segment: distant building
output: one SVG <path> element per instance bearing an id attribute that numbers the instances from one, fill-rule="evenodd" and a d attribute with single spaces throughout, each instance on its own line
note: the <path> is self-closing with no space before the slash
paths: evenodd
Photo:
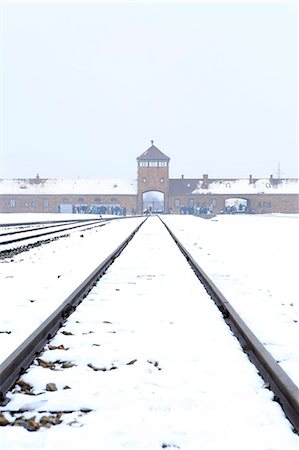
<path id="1" fill-rule="evenodd" d="M 131 214 L 140 214 L 144 212 L 184 214 L 198 214 L 212 212 L 241 213 L 245 212 L 266 213 L 299 213 L 299 180 L 274 178 L 271 174 L 269 178 L 258 179 L 251 176 L 245 179 L 210 179 L 206 173 L 200 178 L 186 178 L 182 175 L 179 179 L 169 179 L 169 166 L 170 158 L 161 152 L 151 141 L 151 146 L 137 158 L 137 180 L 109 179 L 45 179 L 38 176 L 32 179 L 0 179 L 0 213 L 23 212 L 87 212 L 105 214 L 105 213 L 122 215 Z"/>

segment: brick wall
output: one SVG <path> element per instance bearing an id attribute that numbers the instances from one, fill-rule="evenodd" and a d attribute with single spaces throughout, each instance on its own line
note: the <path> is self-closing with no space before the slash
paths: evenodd
<path id="1" fill-rule="evenodd" d="M 165 212 L 167 212 L 169 208 L 168 201 L 169 181 L 168 166 L 166 167 L 138 167 L 138 183 L 137 206 L 137 212 L 140 213 L 142 212 L 142 196 L 144 192 L 151 191 L 159 191 L 164 193 L 164 204 Z"/>
<path id="2" fill-rule="evenodd" d="M 233 195 L 215 194 L 217 195 L 207 194 L 200 194 L 194 195 L 175 196 L 170 196 L 169 201 L 169 208 L 171 208 L 175 214 L 179 214 L 181 206 L 188 207 L 193 200 L 194 206 L 207 207 L 213 204 L 213 200 L 216 204 L 213 210 L 217 213 L 225 210 L 225 200 L 231 198 L 240 198 L 247 199 L 249 208 L 253 210 L 257 213 L 268 213 L 272 212 L 279 213 L 299 213 L 299 194 L 265 194 Z M 175 205 L 179 201 L 179 206 Z"/>
<path id="3" fill-rule="evenodd" d="M 34 213 L 45 212 L 54 213 L 58 212 L 58 206 L 61 204 L 86 204 L 90 205 L 99 203 L 104 205 L 107 204 L 119 204 L 122 208 L 126 208 L 128 214 L 132 214 L 132 210 L 136 210 L 136 195 L 114 195 L 116 196 L 108 195 L 19 195 L 0 195 L 0 213 Z"/>

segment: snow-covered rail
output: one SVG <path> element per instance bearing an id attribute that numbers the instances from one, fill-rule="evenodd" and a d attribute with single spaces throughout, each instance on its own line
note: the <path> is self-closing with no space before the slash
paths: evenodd
<path id="1" fill-rule="evenodd" d="M 259 371 L 261 375 L 270 388 L 274 392 L 277 401 L 281 404 L 287 416 L 294 426 L 295 430 L 299 433 L 299 390 L 296 385 L 279 365 L 277 362 L 252 332 L 237 312 L 213 282 L 203 270 L 171 230 L 168 225 L 162 221 L 165 226 L 189 263 L 191 267 L 222 314 L 225 321 L 229 326 L 233 333 L 238 339 L 243 349 L 249 358 Z"/>
<path id="2" fill-rule="evenodd" d="M 139 225 L 93 272 L 85 279 L 59 307 L 14 351 L 0 366 L 0 403 L 6 403 L 5 395 L 9 388 L 15 383 L 19 376 L 32 362 L 36 354 L 41 351 L 45 344 L 57 331 L 62 325 L 65 319 L 74 311 L 77 306 L 88 293 L 103 274 L 130 241 L 141 225 Z"/>
<path id="3" fill-rule="evenodd" d="M 193 274 L 197 272 L 190 254 L 185 254 L 193 270 L 188 265 L 174 242 L 170 235 L 157 217 L 150 217 L 139 230 L 114 263 L 75 311 L 22 378 L 14 392 L 7 394 L 11 401 L 0 410 L 6 410 L 5 419 L 12 424 L 17 420 L 29 431 L 61 423 L 66 441 L 70 443 L 72 427 L 82 427 L 70 447 L 74 449 L 81 448 L 77 441 L 96 432 L 103 448 L 167 448 L 244 449 L 255 448 L 296 449 L 298 439 L 268 388 L 240 348 L 204 289 Z M 50 434 L 47 442 L 43 441 L 43 448 L 49 449 L 61 444 L 61 434 Z M 221 312 L 239 322 L 225 299 Z M 298 401 L 295 390 L 287 400 L 298 414 Z M 209 282 L 209 294 L 223 300 L 221 293 Z M 247 328 L 250 339 L 246 339 L 246 346 L 251 346 L 251 352 L 256 342 Z M 290 419 L 298 432 L 298 424 L 291 413 Z M 246 442 L 240 442 L 237 437 L 242 435 Z M 233 425 L 234 433 L 227 432 Z M 13 442 L 8 435 L 6 443 Z M 31 438 L 24 435 L 28 443 Z"/>
<path id="4" fill-rule="evenodd" d="M 101 227 L 108 223 L 109 219 L 104 221 L 99 219 L 99 220 L 76 221 L 66 222 L 50 226 L 46 225 L 33 228 L 29 227 L 25 229 L 6 232 L 0 234 L 0 259 L 6 258 L 30 249 L 59 238 L 68 236 L 67 232 L 81 229 L 85 230 L 89 228 L 97 226 Z M 48 228 L 53 228 L 55 229 L 48 230 Z M 27 244 L 23 244 L 25 240 Z"/>

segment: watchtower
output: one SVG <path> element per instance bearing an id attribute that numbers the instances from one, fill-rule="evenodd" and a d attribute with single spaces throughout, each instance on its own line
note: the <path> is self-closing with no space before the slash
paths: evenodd
<path id="1" fill-rule="evenodd" d="M 152 139 L 151 146 L 143 154 L 137 157 L 138 171 L 137 179 L 138 181 L 137 206 L 137 213 L 141 213 L 146 210 L 157 213 L 169 212 L 169 201 L 168 197 L 169 191 L 169 164 L 170 158 L 165 155 L 154 145 Z"/>

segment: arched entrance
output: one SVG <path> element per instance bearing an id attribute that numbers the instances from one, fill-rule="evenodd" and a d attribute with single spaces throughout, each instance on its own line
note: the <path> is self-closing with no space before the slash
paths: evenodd
<path id="1" fill-rule="evenodd" d="M 146 211 L 156 213 L 163 213 L 164 211 L 164 193 L 159 191 L 147 191 L 149 192 L 144 192 L 142 195 L 142 211 L 144 212 Z"/>
<path id="2" fill-rule="evenodd" d="M 243 213 L 248 212 L 248 200 L 243 198 L 230 198 L 225 200 L 225 212 L 228 213 Z"/>

